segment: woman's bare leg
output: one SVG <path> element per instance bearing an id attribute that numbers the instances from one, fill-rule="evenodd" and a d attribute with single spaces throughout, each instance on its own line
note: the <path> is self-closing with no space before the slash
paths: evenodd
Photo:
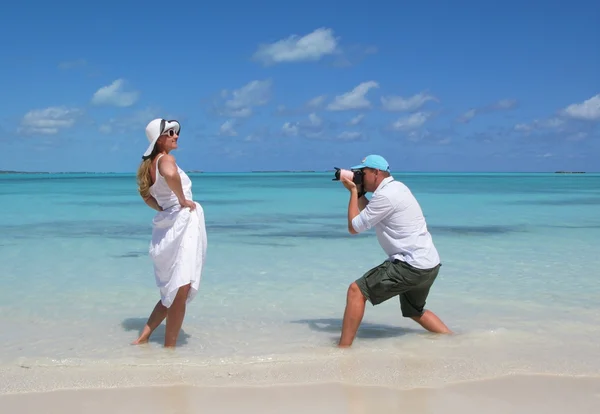
<path id="1" fill-rule="evenodd" d="M 168 309 L 159 301 L 155 306 L 140 336 L 137 340 L 131 344 L 135 345 L 147 343 L 150 336 L 155 329 L 160 325 L 167 315 Z"/>
<path id="2" fill-rule="evenodd" d="M 167 311 L 167 317 L 165 338 L 164 347 L 175 348 L 177 340 L 184 318 L 186 309 L 186 303 L 191 285 L 187 284 L 179 288 L 175 298 L 172 304 Z"/>

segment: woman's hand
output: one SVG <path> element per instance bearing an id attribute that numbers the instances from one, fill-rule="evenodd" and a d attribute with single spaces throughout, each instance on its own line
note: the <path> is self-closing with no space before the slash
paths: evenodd
<path id="1" fill-rule="evenodd" d="M 155 210 L 159 211 L 163 211 L 162 207 L 161 207 L 153 196 L 149 196 L 146 198 L 144 198 L 145 203 L 150 207 Z"/>
<path id="2" fill-rule="evenodd" d="M 184 208 L 188 207 L 192 211 L 196 209 L 196 205 L 194 201 L 185 199 L 182 203 L 180 200 L 180 204 L 182 208 Z"/>

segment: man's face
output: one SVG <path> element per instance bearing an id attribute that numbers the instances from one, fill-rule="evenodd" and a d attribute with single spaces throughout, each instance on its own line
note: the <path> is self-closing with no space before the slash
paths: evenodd
<path id="1" fill-rule="evenodd" d="M 379 175 L 379 171 L 374 169 L 368 168 L 363 168 L 363 189 L 368 192 L 373 192 L 377 188 Z"/>

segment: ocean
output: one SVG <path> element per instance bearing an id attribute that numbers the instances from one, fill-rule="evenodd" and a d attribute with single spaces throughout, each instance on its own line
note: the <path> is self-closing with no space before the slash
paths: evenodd
<path id="1" fill-rule="evenodd" d="M 321 382 L 339 378 L 375 384 L 383 378 L 410 386 L 499 376 L 514 373 L 598 374 L 600 367 L 597 349 L 600 338 L 600 253 L 600 174 L 394 173 L 394 177 L 408 185 L 420 203 L 443 264 L 426 304 L 456 333 L 452 336 L 438 336 L 426 332 L 412 321 L 402 318 L 396 297 L 376 307 L 367 304 L 365 316 L 352 349 L 337 349 L 348 284 L 385 259 L 373 230 L 359 235 L 349 235 L 346 226 L 348 191 L 328 173 L 192 173 L 194 198 L 205 209 L 208 237 L 207 261 L 197 297 L 188 306 L 177 350 L 162 349 L 164 323 L 145 346 L 131 346 L 159 297 L 148 252 L 153 211 L 137 196 L 135 174 L 0 174 L 0 280 L 4 286 L 0 291 L 0 392 L 49 389 L 48 379 L 63 375 L 63 387 L 85 386 L 81 372 L 111 372 L 123 379 L 128 371 L 143 367 L 148 383 L 164 381 L 160 373 L 175 366 L 200 373 L 185 378 L 187 382 L 208 381 L 206 371 L 214 378 L 233 376 L 240 367 L 260 366 L 263 371 L 289 364 L 303 364 L 313 370 L 302 378 Z M 393 361 L 399 372 L 374 372 L 373 361 Z M 335 364 L 350 360 L 357 362 L 350 371 L 336 371 Z"/>

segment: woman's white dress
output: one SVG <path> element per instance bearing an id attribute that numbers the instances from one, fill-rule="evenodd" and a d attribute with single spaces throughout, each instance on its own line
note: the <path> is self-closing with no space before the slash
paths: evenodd
<path id="1" fill-rule="evenodd" d="M 196 202 L 196 208 L 193 212 L 188 208 L 181 208 L 176 196 L 161 175 L 158 169 L 158 160 L 165 154 L 161 154 L 156 159 L 156 181 L 150 188 L 150 193 L 156 200 L 163 210 L 157 213 L 153 220 L 152 239 L 150 244 L 149 253 L 153 262 L 156 282 L 160 292 L 162 304 L 167 307 L 171 306 L 179 288 L 191 282 L 191 288 L 188 295 L 187 302 L 191 301 L 197 293 L 206 257 L 207 243 L 207 237 L 203 207 Z M 181 180 L 184 195 L 186 199 L 192 200 L 192 182 L 184 171 L 177 167 Z"/>

